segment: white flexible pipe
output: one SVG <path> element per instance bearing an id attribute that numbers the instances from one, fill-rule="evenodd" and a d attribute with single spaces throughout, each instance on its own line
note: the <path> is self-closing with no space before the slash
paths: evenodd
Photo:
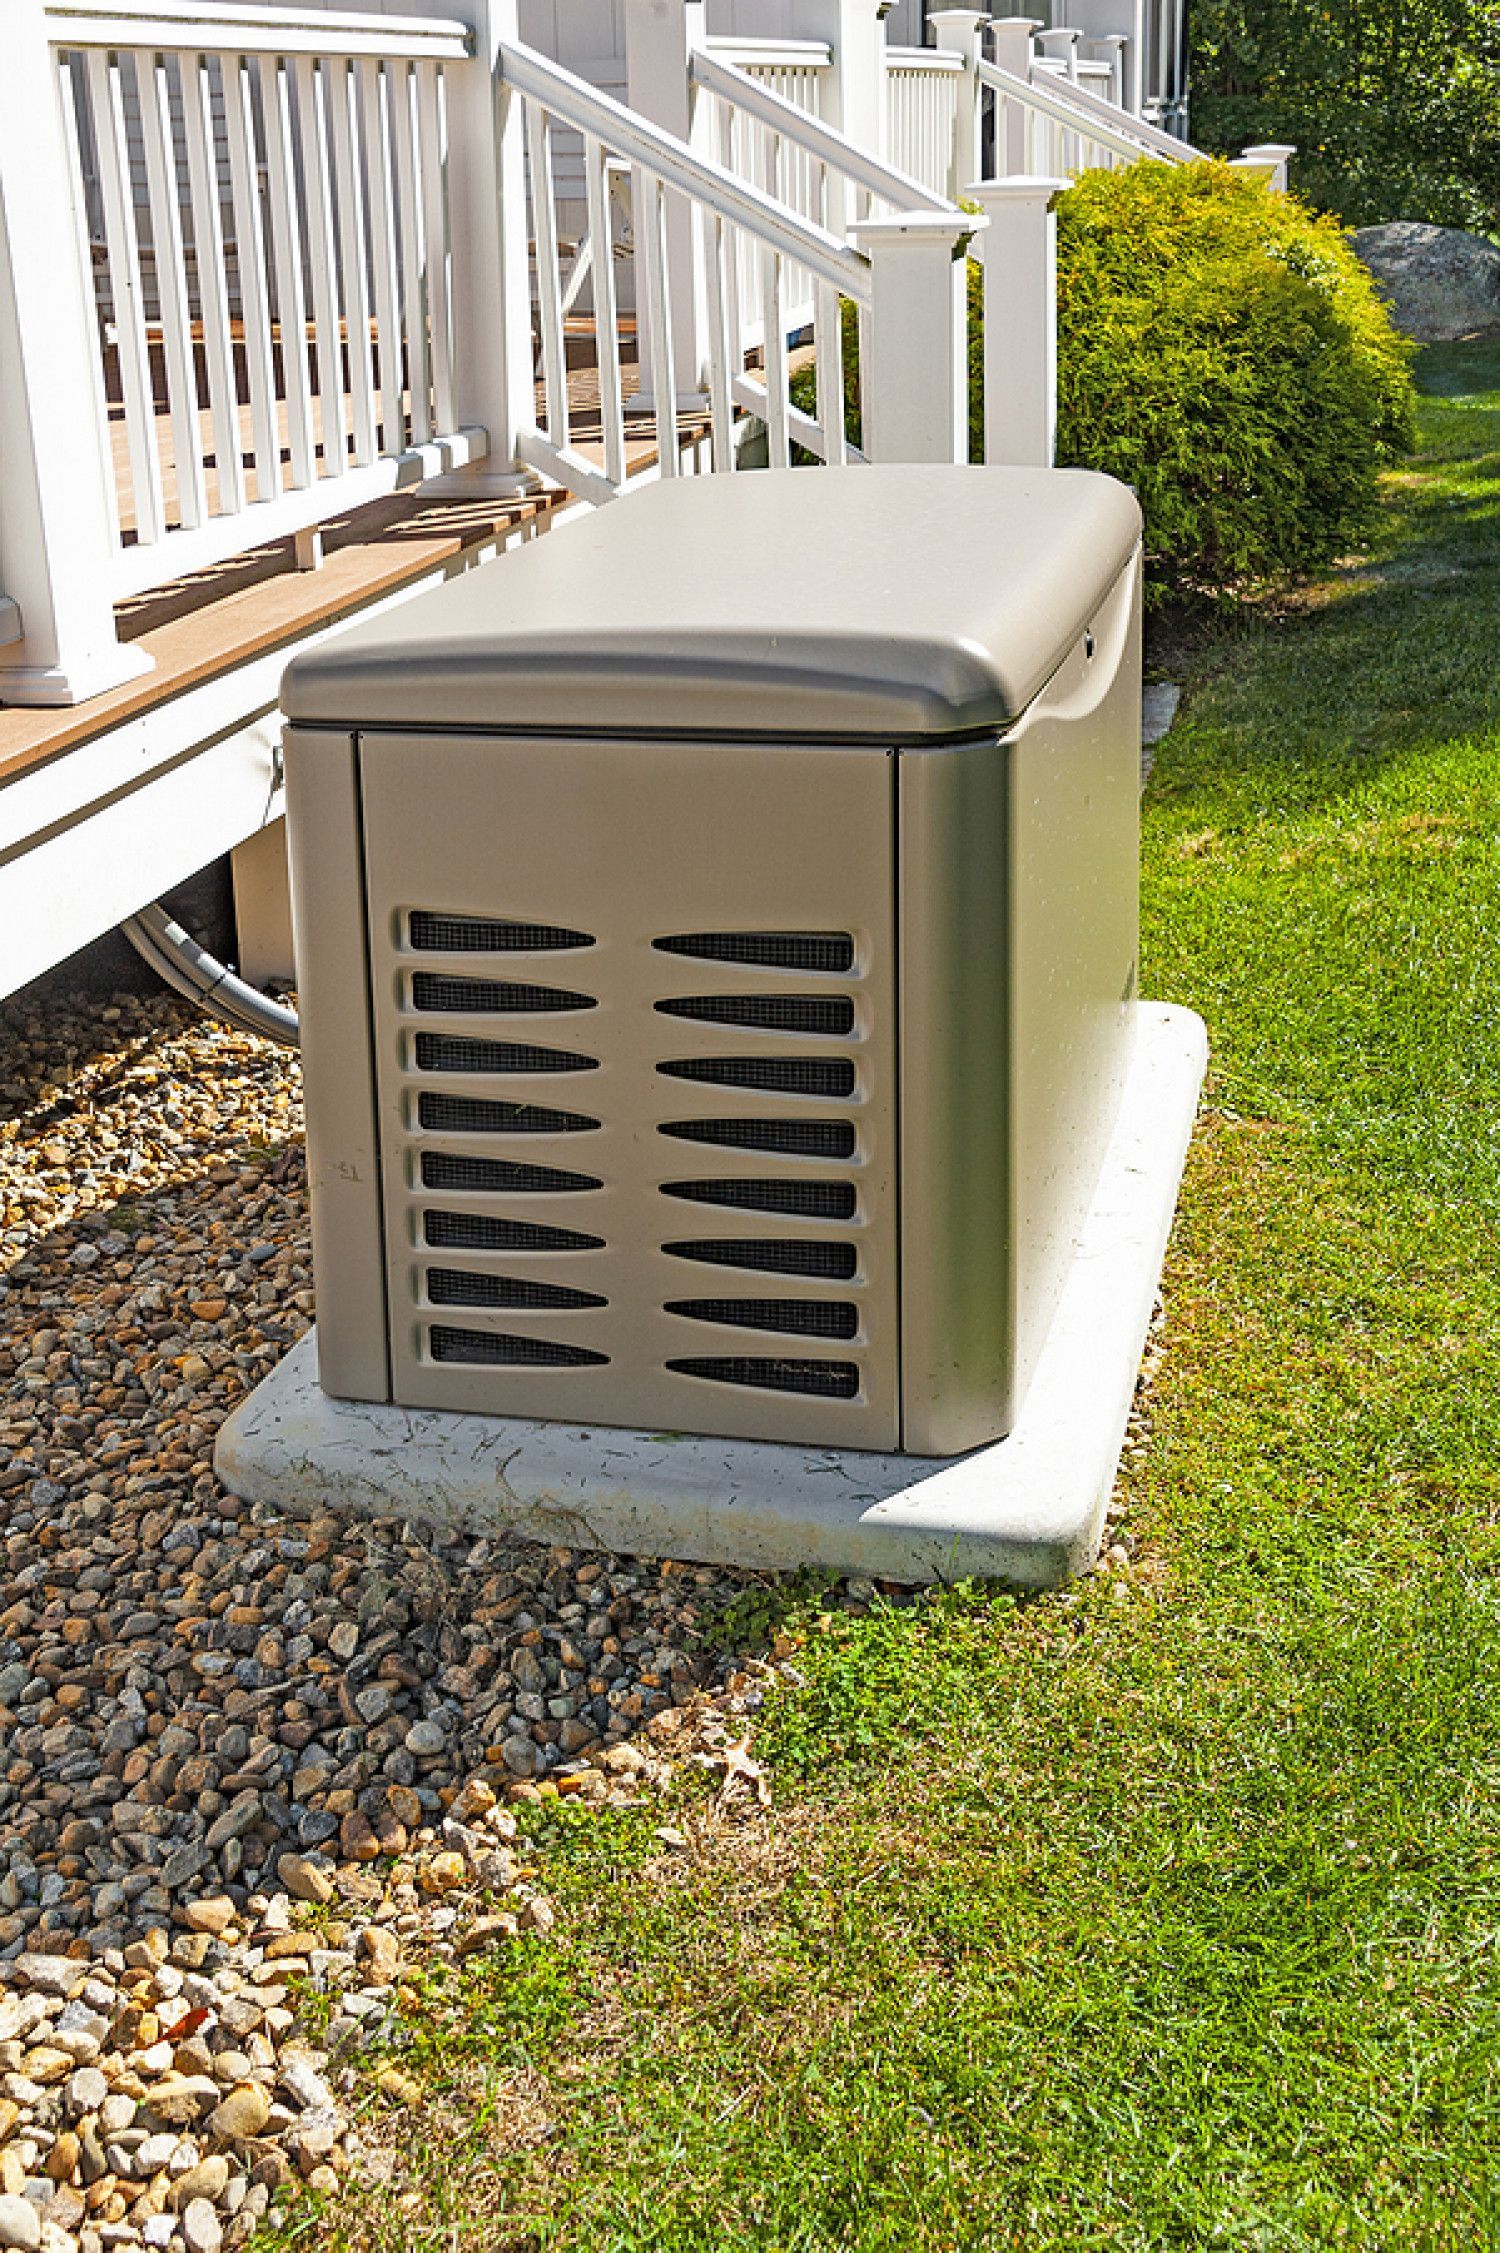
<path id="1" fill-rule="evenodd" d="M 247 983 L 199 945 L 159 904 L 152 904 L 119 926 L 130 944 L 166 983 L 211 1015 L 235 1027 L 294 1049 L 300 1047 L 300 1028 L 296 1012 Z"/>

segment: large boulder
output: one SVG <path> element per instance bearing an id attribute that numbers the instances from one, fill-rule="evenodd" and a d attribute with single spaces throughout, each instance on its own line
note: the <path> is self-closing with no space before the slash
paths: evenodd
<path id="1" fill-rule="evenodd" d="M 1388 296 L 1397 327 L 1419 342 L 1440 342 L 1500 328 L 1500 249 L 1480 236 L 1420 222 L 1402 221 L 1357 230 L 1353 238 L 1355 249 Z"/>

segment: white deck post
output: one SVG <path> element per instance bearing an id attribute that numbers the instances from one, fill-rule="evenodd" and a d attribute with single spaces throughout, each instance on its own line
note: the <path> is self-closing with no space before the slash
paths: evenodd
<path id="1" fill-rule="evenodd" d="M 517 0 L 464 0 L 459 12 L 473 25 L 475 59 L 446 69 L 454 410 L 457 425 L 479 424 L 489 432 L 489 454 L 478 475 L 465 472 L 461 489 L 504 496 L 534 487 L 536 477 L 517 463 L 516 434 L 535 423 L 535 405 L 522 104 L 503 80 L 498 67 L 501 43 L 518 41 Z"/>
<path id="2" fill-rule="evenodd" d="M 1038 20 L 1019 17 L 993 18 L 987 27 L 992 44 L 992 58 L 998 67 L 1024 81 L 1029 79 L 1033 50 L 1033 39 L 1040 26 Z M 995 149 L 996 176 L 1002 178 L 1026 174 L 1026 119 L 1017 102 L 997 102 Z"/>
<path id="3" fill-rule="evenodd" d="M 985 426 L 985 460 L 990 465 L 1050 467 L 1054 460 L 1056 417 L 1056 224 L 1052 201 L 1070 183 L 1060 178 L 1025 175 L 972 186 L 966 191 L 987 216 L 990 224 L 979 245 L 983 262 Z"/>
<path id="4" fill-rule="evenodd" d="M 1268 173 L 1270 187 L 1284 192 L 1288 185 L 1288 167 L 1290 159 L 1297 154 L 1296 144 L 1252 144 L 1243 150 L 1239 158 L 1232 160 L 1234 167 Z"/>
<path id="5" fill-rule="evenodd" d="M 872 299 L 865 324 L 861 374 L 862 450 L 874 461 L 964 463 L 967 459 L 967 361 L 965 261 L 957 246 L 985 222 L 961 213 L 923 211 L 858 222 L 850 231 L 853 242 L 871 261 Z"/>
<path id="6" fill-rule="evenodd" d="M 699 0 L 624 0 L 627 89 L 627 106 L 686 145 L 692 138 L 690 51 L 704 38 L 703 13 Z M 682 197 L 673 195 L 665 199 L 666 294 L 671 313 L 674 389 L 679 406 L 696 406 L 704 398 L 704 370 L 707 358 L 706 328 L 693 214 Z M 654 404 L 656 380 L 644 307 L 638 307 L 640 404 Z M 638 237 L 644 215 L 643 199 L 636 193 L 634 218 Z"/>
<path id="7" fill-rule="evenodd" d="M 822 81 L 821 121 L 868 153 L 883 158 L 888 148 L 885 18 L 892 0 L 803 0 L 796 19 L 797 36 L 827 42 L 832 65 Z M 845 183 L 830 177 L 828 223 L 833 232 L 841 233 L 840 212 L 844 210 Z M 843 225 L 856 215 L 851 207 L 845 213 Z"/>
<path id="8" fill-rule="evenodd" d="M 8 0 L 0 81 L 0 594 L 19 611 L 20 637 L 0 640 L 0 703 L 48 707 L 74 705 L 152 669 L 149 656 L 116 640 L 111 564 L 120 547 L 113 502 L 113 474 L 98 406 L 98 338 L 91 289 L 79 252 L 87 234 L 78 213 L 56 62 L 40 0 Z"/>
<path id="9" fill-rule="evenodd" d="M 955 108 L 955 131 L 950 180 L 954 188 L 978 176 L 981 169 L 979 158 L 979 126 L 980 88 L 977 69 L 984 26 L 989 20 L 986 10 L 968 8 L 948 8 L 930 13 L 928 19 L 940 50 L 961 56 L 964 66 L 964 80 L 958 90 Z"/>

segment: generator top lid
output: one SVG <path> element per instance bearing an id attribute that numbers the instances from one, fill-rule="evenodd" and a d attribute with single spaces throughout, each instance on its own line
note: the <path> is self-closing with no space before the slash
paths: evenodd
<path id="1" fill-rule="evenodd" d="M 1130 558 L 1141 533 L 1138 506 L 1125 486 L 1093 472 L 913 465 L 706 476 L 655 483 L 298 655 L 282 678 L 282 707 L 293 723 L 640 734 L 836 736 L 901 741 L 989 730 L 1018 718 L 1050 677 Z"/>

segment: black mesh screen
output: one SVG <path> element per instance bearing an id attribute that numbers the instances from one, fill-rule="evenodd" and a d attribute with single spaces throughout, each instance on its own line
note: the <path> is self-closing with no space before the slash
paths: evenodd
<path id="1" fill-rule="evenodd" d="M 429 1268 L 426 1272 L 427 1294 L 433 1304 L 552 1310 L 598 1307 L 608 1302 L 596 1293 L 523 1279 L 442 1268 Z"/>
<path id="2" fill-rule="evenodd" d="M 419 1070 L 444 1073 L 545 1073 L 582 1071 L 597 1068 L 597 1059 L 582 1054 L 520 1043 L 473 1039 L 452 1035 L 418 1033 L 415 1042 L 415 1060 Z"/>
<path id="3" fill-rule="evenodd" d="M 711 1265 L 845 1281 L 852 1279 L 856 1271 L 856 1249 L 851 1243 L 755 1238 L 690 1240 L 666 1243 L 661 1249 L 668 1255 Z"/>
<path id="4" fill-rule="evenodd" d="M 667 1302 L 665 1312 L 699 1321 L 803 1335 L 848 1340 L 856 1335 L 858 1327 L 857 1309 L 851 1303 L 798 1300 L 708 1298 Z"/>
<path id="5" fill-rule="evenodd" d="M 603 1364 L 609 1356 L 593 1350 L 530 1337 L 478 1331 L 435 1325 L 429 1331 L 429 1342 L 434 1362 L 481 1365 L 538 1366 L 566 1367 Z"/>
<path id="6" fill-rule="evenodd" d="M 854 1217 L 857 1203 L 855 1187 L 850 1183 L 792 1180 L 710 1178 L 660 1184 L 661 1194 L 701 1204 L 794 1215 L 807 1218 L 848 1221 Z"/>
<path id="7" fill-rule="evenodd" d="M 674 1373 L 763 1390 L 848 1399 L 856 1397 L 859 1389 L 859 1371 L 856 1363 L 810 1359 L 735 1357 L 696 1357 L 669 1360 L 665 1367 Z"/>
<path id="8" fill-rule="evenodd" d="M 520 1192 L 546 1193 L 593 1190 L 603 1186 L 599 1177 L 561 1169 L 436 1152 L 423 1152 L 421 1172 L 423 1187 L 499 1193 Z"/>
<path id="9" fill-rule="evenodd" d="M 854 1010 L 852 1000 L 839 996 L 749 994 L 741 996 L 686 997 L 659 1001 L 654 1005 L 659 1013 L 696 1021 L 727 1024 L 750 1028 L 843 1037 L 853 1032 Z"/>
<path id="10" fill-rule="evenodd" d="M 601 1122 L 589 1116 L 537 1105 L 504 1102 L 423 1092 L 418 1097 L 418 1120 L 423 1130 L 462 1133 L 570 1133 L 596 1129 Z"/>
<path id="11" fill-rule="evenodd" d="M 852 1123 L 828 1121 L 801 1121 L 741 1119 L 712 1119 L 665 1123 L 658 1128 L 663 1135 L 694 1142 L 793 1155 L 846 1160 L 854 1156 L 855 1132 Z"/>
<path id="12" fill-rule="evenodd" d="M 463 1013 L 515 1013 L 584 1010 L 598 1006 L 592 996 L 542 985 L 504 982 L 417 971 L 412 978 L 412 1005 L 418 1010 Z"/>
<path id="13" fill-rule="evenodd" d="M 604 1240 L 596 1235 L 542 1224 L 523 1222 L 497 1216 L 431 1211 L 424 1215 L 424 1239 L 431 1248 L 489 1251 L 537 1252 L 570 1252 L 602 1248 Z"/>
<path id="14" fill-rule="evenodd" d="M 788 932 L 731 932 L 689 934 L 660 938 L 652 942 L 656 950 L 680 956 L 757 966 L 846 975 L 853 967 L 854 952 L 852 935 L 840 933 Z"/>
<path id="15" fill-rule="evenodd" d="M 848 1098 L 855 1092 L 854 1064 L 846 1059 L 813 1057 L 711 1058 L 705 1057 L 662 1062 L 655 1067 L 663 1075 L 702 1083 L 805 1095 L 828 1099 Z"/>
<path id="16" fill-rule="evenodd" d="M 591 935 L 570 929 L 502 919 L 413 911 L 409 919 L 409 939 L 413 950 L 447 952 L 527 952 L 572 949 L 595 944 Z"/>

